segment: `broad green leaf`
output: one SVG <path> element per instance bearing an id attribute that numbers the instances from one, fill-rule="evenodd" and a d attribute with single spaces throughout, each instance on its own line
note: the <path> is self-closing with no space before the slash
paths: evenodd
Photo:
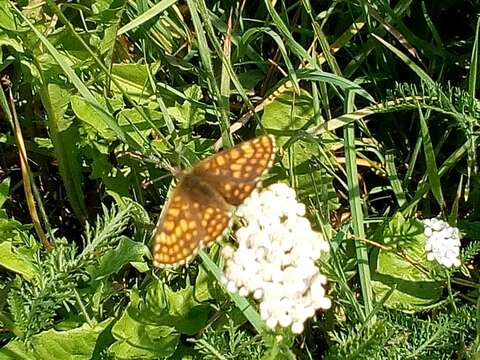
<path id="1" fill-rule="evenodd" d="M 69 61 L 64 59 L 65 58 L 33 24 L 28 19 L 21 11 L 16 8 L 15 9 L 17 13 L 31 29 L 42 43 L 61 68 L 65 74 L 79 92 L 86 103 L 90 104 L 89 115 L 94 115 L 94 119 L 103 124 L 98 126 L 108 127 L 108 129 L 113 130 L 116 135 L 122 142 L 127 143 L 133 148 L 137 149 L 141 149 L 140 145 L 124 133 L 118 126 L 112 117 L 110 112 L 102 105 L 101 105 L 80 78 L 76 74 Z M 88 117 L 84 116 L 80 117 L 83 121 L 88 122 Z M 53 1 L 49 5 L 54 6 Z M 93 127 L 96 128 L 94 123 Z"/>
<path id="2" fill-rule="evenodd" d="M 3 267 L 9 270 L 22 276 L 27 280 L 31 280 L 35 274 L 35 270 L 31 263 L 26 260 L 25 257 L 13 251 L 12 250 L 12 244 L 9 240 L 4 242 L 0 243 L 0 267 Z"/>
<path id="3" fill-rule="evenodd" d="M 218 284 L 210 274 L 206 270 L 204 266 L 198 266 L 198 274 L 196 278 L 194 290 L 194 294 L 195 299 L 199 302 L 205 302 L 219 297 L 220 295 L 217 294 L 218 291 L 222 291 L 218 286 Z"/>
<path id="4" fill-rule="evenodd" d="M 40 30 L 35 27 L 29 20 L 19 9 L 15 8 L 15 10 L 19 16 L 21 16 L 24 21 L 31 29 L 36 36 L 42 43 L 48 51 L 50 55 L 54 58 L 57 63 L 62 69 L 65 74 L 71 82 L 79 92 L 85 99 L 89 99 L 91 103 L 96 103 L 95 98 L 88 88 L 77 75 L 72 67 L 72 64 L 68 57 L 63 54 L 57 50 L 43 34 Z M 35 41 L 35 39 L 32 35 L 32 41 Z M 95 104 L 98 106 L 100 104 Z"/>
<path id="5" fill-rule="evenodd" d="M 238 77 L 241 84 L 247 93 L 253 93 L 253 91 L 258 84 L 264 79 L 264 72 L 256 69 L 252 69 L 242 73 L 238 73 Z M 233 94 L 233 89 L 232 92 Z"/>
<path id="6" fill-rule="evenodd" d="M 14 16 L 10 10 L 9 2 L 7 1 L 0 1 L 0 28 L 7 30 L 16 31 L 17 31 L 17 22 Z"/>
<path id="7" fill-rule="evenodd" d="M 140 324 L 124 316 L 119 321 L 115 326 L 115 337 L 121 338 L 109 347 L 109 352 L 115 355 L 115 359 L 149 359 L 168 358 L 174 353 L 179 341 L 179 334 L 174 332 L 173 328 L 165 326 L 161 326 Z"/>
<path id="8" fill-rule="evenodd" d="M 197 302 L 195 288 L 188 284 L 184 289 L 173 291 L 158 279 L 153 279 L 147 288 L 146 292 L 141 294 L 137 290 L 133 289 L 130 294 L 130 303 L 117 324 L 113 327 L 112 332 L 117 342 L 111 346 L 110 351 L 123 358 L 137 358 L 142 357 L 146 358 L 167 357 L 175 351 L 181 334 L 193 335 L 199 331 L 205 326 L 208 319 L 209 305 Z M 198 295 L 204 299 L 210 297 L 202 290 Z"/>
<path id="9" fill-rule="evenodd" d="M 77 360 L 86 359 L 91 359 L 99 336 L 110 323 L 113 319 L 108 319 L 92 327 L 86 324 L 78 328 L 66 331 L 49 330 L 37 335 L 32 338 L 32 346 L 39 359 L 73 359 Z"/>
<path id="10" fill-rule="evenodd" d="M 290 91 L 283 92 L 278 96 L 269 104 L 265 106 L 263 115 L 262 116 L 262 124 L 265 128 L 275 130 L 298 130 L 304 127 L 314 115 L 312 103 L 312 98 L 308 92 L 302 89 L 300 95 L 296 95 L 294 92 Z"/>
<path id="11" fill-rule="evenodd" d="M 393 251 L 379 250 L 376 259 L 376 268 L 372 275 L 373 290 L 377 298 L 382 298 L 391 288 L 395 288 L 389 298 L 385 301 L 385 305 L 392 308 L 408 312 L 420 311 L 437 302 L 440 298 L 442 291 L 442 284 L 431 277 L 418 267 L 429 270 L 433 269 L 433 263 L 427 261 L 424 250 L 426 239 L 423 233 L 423 226 L 420 221 L 414 219 L 406 221 L 401 214 L 397 213 L 385 228 L 382 235 L 385 244 L 395 248 L 401 249 L 408 259 L 399 255 Z"/>
<path id="12" fill-rule="evenodd" d="M 198 332 L 205 325 L 208 318 L 208 305 L 204 303 L 199 303 L 196 297 L 195 287 L 188 285 L 184 288 L 175 292 L 170 288 L 165 286 L 161 281 L 155 280 L 150 285 L 146 297 L 146 308 L 142 315 L 148 318 L 154 317 L 157 324 L 166 325 L 174 327 L 183 334 L 192 335 Z M 206 296 L 202 291 L 201 295 Z"/>
<path id="13" fill-rule="evenodd" d="M 144 311 L 143 306 L 143 302 L 136 290 L 132 290 L 131 295 L 131 302 L 123 313 L 119 321 L 112 327 L 112 334 L 117 341 L 109 347 L 109 351 L 115 355 L 117 359 L 148 359 L 167 358 L 174 353 L 179 343 L 180 335 L 173 327 L 165 325 L 158 325 L 158 319 L 152 317 L 148 318 L 141 315 Z"/>
<path id="14" fill-rule="evenodd" d="M 101 136 L 107 140 L 113 140 L 116 138 L 115 133 L 108 125 L 104 120 L 104 116 L 100 114 L 102 110 L 95 108 L 95 106 L 80 96 L 72 96 L 71 101 L 72 109 L 77 117 L 84 122 L 89 125 L 98 132 L 100 136 Z"/>
<path id="15" fill-rule="evenodd" d="M 143 257 L 149 255 L 149 250 L 145 245 L 131 240 L 123 236 L 119 243 L 115 249 L 109 251 L 99 259 L 99 262 L 92 271 L 92 278 L 95 280 L 99 280 L 117 272 L 125 265 L 131 262 L 139 262 L 143 261 Z"/>
<path id="16" fill-rule="evenodd" d="M 108 11 L 108 9 L 102 13 L 107 16 L 102 20 L 110 24 L 104 31 L 104 36 L 98 44 L 98 49 L 99 53 L 104 54 L 103 58 L 106 63 L 111 63 L 117 41 L 117 37 L 118 23 L 119 19 L 117 17 L 121 16 L 122 8 L 117 8 L 121 11 Z"/>
<path id="17" fill-rule="evenodd" d="M 29 226 L 23 225 L 15 219 L 9 219 L 5 217 L 0 216 L 0 242 L 1 242 L 13 239 L 18 239 L 19 235 L 18 232 L 22 230 L 28 230 Z M 1 211 L 0 215 L 4 214 Z"/>
<path id="18" fill-rule="evenodd" d="M 313 116 L 312 98 L 306 91 L 302 91 L 299 96 L 290 90 L 281 94 L 265 107 L 262 119 L 262 125 L 268 129 L 280 131 L 279 136 L 275 136 L 279 145 L 284 145 L 291 137 L 291 131 L 304 129 Z M 302 168 L 311 163 L 312 156 L 318 152 L 318 148 L 315 144 L 298 141 L 292 145 L 283 160 L 286 167 L 289 168 L 290 162 L 293 162 L 293 166 L 298 170 L 303 173 L 311 171 Z M 282 131 L 289 131 L 288 136 L 282 136 Z"/>
<path id="19" fill-rule="evenodd" d="M 64 117 L 65 112 L 70 101 L 70 91 L 68 88 L 62 87 L 54 83 L 49 83 L 46 88 L 49 102 L 46 106 L 50 111 L 49 115 L 53 117 L 54 124 L 56 129 L 60 133 L 69 129 L 73 122 L 71 118 Z M 50 121 L 50 125 L 52 125 L 52 121 Z"/>
<path id="20" fill-rule="evenodd" d="M 72 63 L 72 65 L 87 61 L 89 62 L 93 60 L 85 47 L 83 47 L 76 37 L 72 36 L 70 32 L 66 31 L 58 31 L 48 36 L 48 41 L 57 49 L 62 49 L 61 54 L 70 60 L 67 60 Z M 80 35 L 85 41 L 89 41 L 87 34 Z"/>
<path id="21" fill-rule="evenodd" d="M 70 101 L 70 91 L 56 84 L 48 84 L 42 90 L 42 101 L 47 111 L 48 115 L 49 132 L 54 148 L 55 155 L 59 165 L 59 169 L 66 191 L 69 201 L 81 223 L 87 219 L 86 205 L 84 201 L 85 197 L 83 190 L 80 156 L 78 146 L 80 139 L 77 127 L 72 125 L 71 121 L 66 119 L 64 115 L 68 104 Z"/>
<path id="22" fill-rule="evenodd" d="M 48 360 L 54 359 L 59 360 L 91 360 L 95 350 L 99 336 L 110 323 L 113 319 L 108 319 L 92 327 L 86 324 L 78 328 L 66 331 L 57 331 L 52 329 L 33 336 L 31 340 L 32 350 L 28 351 L 23 343 L 17 340 L 12 341 L 4 347 L 0 349 L 0 359 L 25 359 Z"/>
<path id="23" fill-rule="evenodd" d="M 0 184 L 0 208 L 2 207 L 8 197 L 9 193 L 10 183 L 10 178 L 8 177 L 1 181 Z"/>
<path id="24" fill-rule="evenodd" d="M 16 51 L 20 53 L 23 52 L 23 44 L 19 42 L 15 39 L 11 37 L 5 32 L 0 32 L 0 48 L 6 46 L 6 47 L 10 47 Z M 0 18 L 0 23 L 1 25 L 2 21 Z"/>
<path id="25" fill-rule="evenodd" d="M 0 349 L 0 360 L 40 360 L 34 352 L 26 348 L 24 342 L 20 340 L 12 340 Z"/>
<path id="26" fill-rule="evenodd" d="M 148 102 L 150 97 L 154 94 L 149 84 L 148 77 L 148 72 L 146 66 L 141 64 L 114 64 L 112 68 L 112 76 L 122 87 L 123 91 L 129 95 L 135 101 L 139 103 Z M 121 91 L 112 83 L 112 91 L 119 92 Z"/>

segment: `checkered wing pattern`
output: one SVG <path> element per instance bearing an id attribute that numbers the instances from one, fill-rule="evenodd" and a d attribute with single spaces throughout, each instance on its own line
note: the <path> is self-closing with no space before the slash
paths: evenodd
<path id="1" fill-rule="evenodd" d="M 275 149 L 274 138 L 269 135 L 263 135 L 211 156 L 195 165 L 190 172 L 180 180 L 163 211 L 153 235 L 152 244 L 152 252 L 155 265 L 161 267 L 175 266 L 186 263 L 190 258 L 194 256 L 200 247 L 210 244 L 223 235 L 228 228 L 231 220 L 231 211 L 233 206 L 238 206 L 248 197 L 258 184 L 261 176 L 271 168 L 273 162 Z"/>
<path id="2" fill-rule="evenodd" d="M 171 197 L 164 208 L 153 235 L 152 242 L 152 250 L 154 265 L 161 267 L 178 265 L 189 260 L 196 252 L 202 240 L 201 218 L 197 211 L 189 201 L 188 195 L 184 188 L 180 182 L 171 195 Z"/>
<path id="3" fill-rule="evenodd" d="M 240 205 L 250 194 L 257 186 L 261 177 L 269 170 L 273 163 L 275 151 L 275 144 L 273 136 L 269 135 L 263 135 L 248 141 L 246 141 L 232 148 L 225 150 L 210 157 L 200 162 L 192 169 L 192 173 L 202 178 L 214 187 L 223 197 L 227 203 L 236 206 Z"/>

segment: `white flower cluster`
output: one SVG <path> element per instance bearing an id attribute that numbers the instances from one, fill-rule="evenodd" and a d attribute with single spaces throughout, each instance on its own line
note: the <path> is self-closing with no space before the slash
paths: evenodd
<path id="1" fill-rule="evenodd" d="M 459 231 L 456 227 L 452 227 L 444 221 L 435 218 L 423 220 L 424 228 L 424 234 L 427 238 L 425 249 L 427 253 L 427 259 L 430 261 L 435 260 L 439 263 L 447 267 L 460 266 L 461 263 L 459 258 L 460 250 L 460 242 Z"/>
<path id="2" fill-rule="evenodd" d="M 251 293 L 255 299 L 260 301 L 260 313 L 269 328 L 274 328 L 278 325 L 291 328 L 294 333 L 302 333 L 305 320 L 313 316 L 318 308 L 329 309 L 332 303 L 325 295 L 326 277 L 319 273 L 315 263 L 321 252 L 328 250 L 328 244 L 319 233 L 313 231 L 309 222 L 305 217 L 305 206 L 296 200 L 294 190 L 286 185 L 279 183 L 272 185 L 261 192 L 255 191 L 237 210 L 237 215 L 247 223 L 236 232 L 238 247 L 235 251 L 230 247 L 224 248 L 223 255 L 227 259 L 224 282 L 229 292 L 237 292 L 244 297 Z"/>

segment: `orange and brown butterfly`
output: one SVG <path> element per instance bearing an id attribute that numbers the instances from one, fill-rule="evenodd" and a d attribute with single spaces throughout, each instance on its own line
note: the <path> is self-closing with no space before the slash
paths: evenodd
<path id="1" fill-rule="evenodd" d="M 152 252 L 154 265 L 160 267 L 171 267 L 187 263 L 197 252 L 199 248 L 209 245 L 224 235 L 230 225 L 234 208 L 240 205 L 252 192 L 260 182 L 260 178 L 271 168 L 275 155 L 275 141 L 273 135 L 262 135 L 251 140 L 243 142 L 234 147 L 219 152 L 201 161 L 187 172 L 182 174 L 168 201 L 163 209 L 152 237 Z"/>

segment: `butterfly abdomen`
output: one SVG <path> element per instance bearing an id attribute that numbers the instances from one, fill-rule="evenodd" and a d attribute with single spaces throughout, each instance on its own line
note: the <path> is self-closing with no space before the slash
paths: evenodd
<path id="1" fill-rule="evenodd" d="M 215 188 L 214 186 L 204 179 L 191 173 L 184 175 L 181 181 L 182 185 L 181 185 L 185 190 L 186 194 L 190 199 L 193 204 L 197 203 L 202 205 L 205 204 L 213 207 L 222 208 L 228 208 L 228 205 L 225 200 L 221 195 Z"/>

